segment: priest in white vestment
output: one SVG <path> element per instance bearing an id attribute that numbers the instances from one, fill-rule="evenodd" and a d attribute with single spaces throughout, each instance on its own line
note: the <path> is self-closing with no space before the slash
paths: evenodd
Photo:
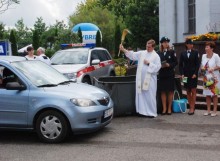
<path id="1" fill-rule="evenodd" d="M 125 53 L 126 56 L 130 59 L 136 61 L 137 59 L 138 63 L 136 78 L 136 112 L 142 115 L 153 117 L 157 117 L 156 93 L 157 89 L 157 74 L 159 70 L 161 67 L 161 63 L 160 58 L 156 52 L 155 52 L 154 48 L 156 44 L 154 40 L 148 40 L 146 46 L 146 50 L 135 52 L 126 50 L 123 46 L 124 45 L 120 44 L 120 50 Z"/>

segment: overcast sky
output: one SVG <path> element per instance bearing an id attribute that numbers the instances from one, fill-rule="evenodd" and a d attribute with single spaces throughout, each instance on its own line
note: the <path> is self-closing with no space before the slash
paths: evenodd
<path id="1" fill-rule="evenodd" d="M 22 18 L 23 18 L 24 24 L 29 27 L 32 27 L 37 19 L 37 17 L 42 17 L 44 21 L 47 25 L 51 25 L 55 24 L 56 20 L 64 20 L 67 24 L 68 20 L 68 16 L 74 13 L 76 7 L 80 2 L 84 2 L 86 0 L 20 0 L 20 4 L 11 6 L 7 11 L 2 14 L 0 14 L 0 22 L 2 22 L 7 26 L 14 26 L 17 21 Z"/>

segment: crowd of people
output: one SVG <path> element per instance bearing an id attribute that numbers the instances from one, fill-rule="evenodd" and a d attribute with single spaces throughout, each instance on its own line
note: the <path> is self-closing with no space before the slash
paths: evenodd
<path id="1" fill-rule="evenodd" d="M 187 97 L 189 108 L 188 115 L 194 115 L 196 107 L 195 107 L 198 79 L 199 75 L 203 77 L 203 95 L 206 97 L 207 109 L 203 116 L 217 116 L 218 94 L 220 94 L 220 58 L 218 54 L 214 53 L 215 46 L 215 42 L 206 42 L 205 47 L 205 52 L 200 59 L 200 53 L 193 48 L 193 41 L 190 39 L 186 39 L 185 44 L 185 50 L 180 53 L 179 60 L 177 60 L 176 52 L 169 46 L 170 39 L 167 37 L 162 37 L 160 41 L 160 48 L 157 53 L 154 49 L 156 45 L 154 40 L 147 41 L 146 46 L 146 50 L 142 50 L 135 52 L 131 49 L 125 49 L 121 43 L 120 45 L 120 49 L 125 55 L 128 58 L 137 65 L 136 88 L 136 96 L 135 100 L 136 104 L 136 113 L 153 118 L 157 116 L 157 107 L 156 96 L 157 90 L 159 90 L 162 103 L 162 110 L 161 115 L 172 115 L 172 102 L 174 97 L 175 75 L 175 69 L 178 64 L 179 68 L 179 74 L 186 90 Z M 30 45 L 27 49 L 27 55 L 24 57 L 28 60 L 39 60 L 49 65 L 52 64 L 50 60 L 45 54 L 45 49 L 40 46 L 37 50 L 37 55 L 34 55 L 34 48 Z M 211 107 L 212 101 L 214 107 L 212 112 Z"/>
<path id="2" fill-rule="evenodd" d="M 157 116 L 157 109 L 156 94 L 158 89 L 161 93 L 162 107 L 162 111 L 161 115 L 172 115 L 172 102 L 174 97 L 175 73 L 175 68 L 178 64 L 179 68 L 179 73 L 187 93 L 187 97 L 189 108 L 188 115 L 194 115 L 196 107 L 195 108 L 196 96 L 196 92 L 198 81 L 198 77 L 201 76 L 203 77 L 203 94 L 206 98 L 207 110 L 204 114 L 204 116 L 217 116 L 217 111 L 218 97 L 220 86 L 220 72 L 219 74 L 220 66 L 220 58 L 218 54 L 214 53 L 215 43 L 213 42 L 206 42 L 205 47 L 205 52 L 201 59 L 198 51 L 193 48 L 193 41 L 190 39 L 186 39 L 185 44 L 185 50 L 181 52 L 180 56 L 178 61 L 175 51 L 169 46 L 170 39 L 167 37 L 162 37 L 160 41 L 160 48 L 157 53 L 154 49 L 156 44 L 154 40 L 147 41 L 146 46 L 146 50 L 142 50 L 136 52 L 125 49 L 121 43 L 120 45 L 120 49 L 129 59 L 134 61 L 138 61 L 137 67 L 136 86 L 136 111 L 138 114 L 153 118 Z M 214 107 L 211 113 L 211 104 L 212 100 Z"/>

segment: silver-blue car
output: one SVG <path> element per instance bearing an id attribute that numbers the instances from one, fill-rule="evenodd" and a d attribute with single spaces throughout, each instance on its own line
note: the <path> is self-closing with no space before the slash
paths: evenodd
<path id="1" fill-rule="evenodd" d="M 113 103 L 107 92 L 91 85 L 80 83 L 74 83 L 53 68 L 42 62 L 38 61 L 27 61 L 24 57 L 4 56 L 0 56 L 0 72 L 2 77 L 0 81 L 0 128 L 36 130 L 39 137 L 42 141 L 49 143 L 55 143 L 63 141 L 67 137 L 70 132 L 77 133 L 81 133 L 94 131 L 104 127 L 111 122 L 113 115 Z"/>

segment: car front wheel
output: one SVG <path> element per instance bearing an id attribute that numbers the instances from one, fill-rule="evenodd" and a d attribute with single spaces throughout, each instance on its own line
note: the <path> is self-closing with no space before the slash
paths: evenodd
<path id="1" fill-rule="evenodd" d="M 69 129 L 68 124 L 68 123 L 63 115 L 56 111 L 51 110 L 41 113 L 36 122 L 36 130 L 39 137 L 41 141 L 49 143 L 57 143 L 62 141 L 67 137 Z"/>
<path id="2" fill-rule="evenodd" d="M 83 78 L 82 83 L 90 84 L 91 86 L 91 82 L 89 78 L 88 77 L 84 77 L 86 78 Z"/>

